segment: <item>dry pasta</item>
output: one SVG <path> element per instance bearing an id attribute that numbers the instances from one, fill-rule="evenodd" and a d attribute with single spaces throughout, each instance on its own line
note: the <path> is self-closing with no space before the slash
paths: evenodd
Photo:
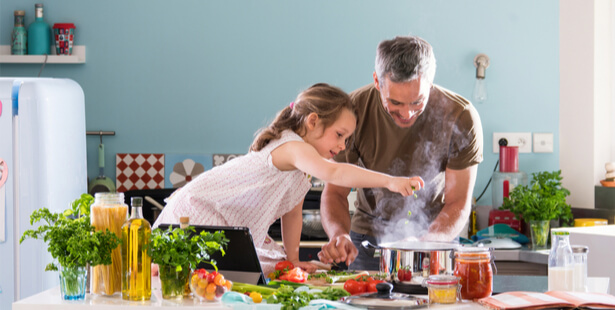
<path id="1" fill-rule="evenodd" d="M 92 267 L 91 280 L 91 292 L 97 294 L 112 295 L 121 291 L 121 252 L 120 247 L 112 250 L 112 265 L 100 265 Z M 91 208 L 90 215 L 92 225 L 99 231 L 108 229 L 115 234 L 119 238 L 121 238 L 121 228 L 127 217 L 127 205 L 121 203 L 105 204 L 95 204 Z M 123 201 L 123 194 L 121 196 Z"/>

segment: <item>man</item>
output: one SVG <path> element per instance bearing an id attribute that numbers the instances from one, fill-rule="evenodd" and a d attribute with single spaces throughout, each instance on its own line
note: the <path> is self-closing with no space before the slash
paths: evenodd
<path id="1" fill-rule="evenodd" d="M 432 48 L 428 42 L 416 36 L 407 36 L 381 42 L 377 50 L 375 71 L 373 75 L 374 83 L 350 93 L 357 110 L 358 124 L 353 136 L 349 139 L 346 151 L 337 155 L 336 160 L 354 163 L 366 168 L 399 176 L 421 175 L 426 187 L 415 192 L 415 197 L 403 197 L 382 189 L 367 188 L 358 190 L 357 198 L 358 204 L 351 221 L 347 199 L 350 189 L 326 184 L 321 200 L 321 214 L 323 225 L 330 241 L 324 245 L 318 257 L 325 263 L 344 262 L 353 270 L 379 270 L 379 258 L 373 258 L 373 252 L 361 246 L 363 239 L 375 243 L 415 238 L 431 241 L 451 241 L 459 235 L 470 213 L 472 193 L 476 178 L 477 166 L 482 160 L 483 144 L 482 129 L 479 115 L 471 103 L 462 97 L 433 83 L 436 65 Z"/>

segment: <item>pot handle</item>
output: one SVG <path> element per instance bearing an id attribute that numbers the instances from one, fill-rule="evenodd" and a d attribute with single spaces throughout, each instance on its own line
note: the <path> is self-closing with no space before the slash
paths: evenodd
<path id="1" fill-rule="evenodd" d="M 378 246 L 373 244 L 367 240 L 365 240 L 361 242 L 362 247 L 366 249 L 382 249 L 382 248 Z"/>

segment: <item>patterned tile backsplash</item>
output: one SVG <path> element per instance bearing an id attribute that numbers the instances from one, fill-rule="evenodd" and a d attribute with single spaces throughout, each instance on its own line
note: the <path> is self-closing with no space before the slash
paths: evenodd
<path id="1" fill-rule="evenodd" d="M 184 185 L 205 171 L 209 170 L 214 167 L 221 165 L 235 158 L 245 155 L 246 154 L 173 154 L 123 153 L 118 153 L 116 156 L 116 186 L 118 192 L 124 192 L 130 190 L 150 189 L 173 188 L 178 188 Z"/>
<path id="2" fill-rule="evenodd" d="M 212 159 L 212 164 L 214 167 L 219 166 L 235 158 L 242 156 L 246 154 L 213 154 Z"/>
<path id="3" fill-rule="evenodd" d="M 118 192 L 124 192 L 129 190 L 146 189 L 157 189 L 164 188 L 165 158 L 164 154 L 123 153 L 122 153 L 116 154 L 116 187 Z"/>

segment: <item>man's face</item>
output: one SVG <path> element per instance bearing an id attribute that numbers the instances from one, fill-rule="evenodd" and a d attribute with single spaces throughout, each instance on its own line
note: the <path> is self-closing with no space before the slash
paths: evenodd
<path id="1" fill-rule="evenodd" d="M 382 84 L 378 79 L 376 73 L 374 73 L 374 80 L 375 86 L 380 92 L 382 102 L 385 109 L 397 125 L 402 128 L 408 128 L 412 126 L 420 115 L 424 112 L 429 96 L 432 84 L 421 77 L 409 82 L 394 83 L 387 77 Z"/>

